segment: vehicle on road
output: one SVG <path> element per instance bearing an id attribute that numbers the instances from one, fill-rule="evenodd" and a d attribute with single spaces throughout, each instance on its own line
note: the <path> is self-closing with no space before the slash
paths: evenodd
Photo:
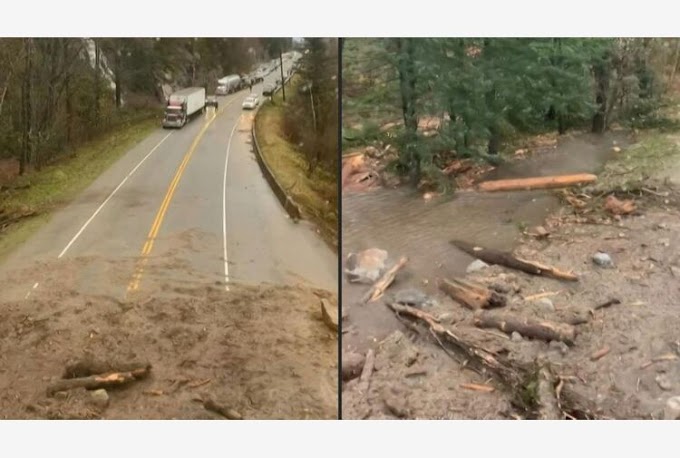
<path id="1" fill-rule="evenodd" d="M 211 106 L 213 106 L 217 111 L 218 107 L 218 101 L 216 97 L 214 96 L 208 96 L 206 100 L 206 107 Z"/>
<path id="2" fill-rule="evenodd" d="M 243 102 L 242 104 L 242 108 L 251 110 L 256 108 L 259 104 L 259 97 L 255 94 L 250 94 Z"/>
<path id="3" fill-rule="evenodd" d="M 233 75 L 225 76 L 217 81 L 218 85 L 216 91 L 216 95 L 227 95 L 235 92 L 240 89 L 241 81 L 241 77 L 235 74 Z"/>
<path id="4" fill-rule="evenodd" d="M 178 91 L 171 94 L 168 98 L 162 123 L 163 128 L 170 128 L 168 127 L 180 128 L 184 126 L 191 118 L 194 114 L 204 111 L 206 104 L 206 97 L 205 88 L 199 87 L 190 87 Z"/>
<path id="5" fill-rule="evenodd" d="M 276 86 L 272 84 L 266 84 L 263 88 L 262 92 L 263 96 L 272 96 L 275 90 L 276 90 Z"/>

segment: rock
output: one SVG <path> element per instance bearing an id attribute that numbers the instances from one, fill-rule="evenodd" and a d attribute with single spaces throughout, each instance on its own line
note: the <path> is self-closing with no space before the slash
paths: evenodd
<path id="1" fill-rule="evenodd" d="M 420 307 L 428 305 L 433 305 L 433 300 L 427 295 L 423 292 L 415 288 L 410 288 L 398 291 L 394 296 L 394 301 L 400 304 L 402 304 L 416 307 Z"/>
<path id="2" fill-rule="evenodd" d="M 350 282 L 355 282 L 371 284 L 380 278 L 385 269 L 388 256 L 387 251 L 376 248 L 372 248 L 356 253 L 350 253 L 347 258 L 345 272 Z"/>
<path id="3" fill-rule="evenodd" d="M 92 403 L 98 407 L 102 408 L 106 408 L 109 403 L 109 395 L 105 389 L 98 389 L 90 392 L 90 399 Z"/>
<path id="4" fill-rule="evenodd" d="M 398 418 L 405 418 L 409 416 L 409 411 L 406 399 L 402 394 L 393 389 L 385 393 L 383 400 L 387 408 L 390 413 Z"/>
<path id="5" fill-rule="evenodd" d="M 659 244 L 663 245 L 665 247 L 669 247 L 670 245 L 670 239 L 666 238 L 663 238 L 659 240 Z"/>
<path id="6" fill-rule="evenodd" d="M 613 267 L 613 262 L 611 258 L 607 253 L 601 252 L 597 252 L 592 258 L 593 262 L 598 266 L 607 268 L 608 267 Z"/>
<path id="7" fill-rule="evenodd" d="M 537 306 L 538 305 L 541 310 L 548 312 L 554 312 L 555 308 L 553 302 L 548 298 L 542 298 L 536 301 Z"/>
<path id="8" fill-rule="evenodd" d="M 664 374 L 658 374 L 655 379 L 657 383 L 662 390 L 668 391 L 672 389 L 672 383 L 668 375 Z"/>
<path id="9" fill-rule="evenodd" d="M 563 356 L 567 353 L 569 349 L 568 345 L 563 342 L 559 341 L 554 341 L 554 340 L 549 343 L 549 346 L 551 349 L 559 351 Z"/>
<path id="10" fill-rule="evenodd" d="M 338 328 L 338 309 L 336 305 L 331 304 L 331 302 L 326 299 L 321 299 L 321 308 L 322 318 L 327 327 L 333 331 L 337 332 Z"/>
<path id="11" fill-rule="evenodd" d="M 486 263 L 480 260 L 476 260 L 469 264 L 466 270 L 468 274 L 476 272 L 481 270 L 487 267 L 490 267 Z"/>
<path id="12" fill-rule="evenodd" d="M 513 331 L 511 335 L 511 341 L 516 342 L 521 342 L 523 341 L 523 337 L 522 336 L 519 332 L 515 331 Z"/>
<path id="13" fill-rule="evenodd" d="M 664 420 L 676 420 L 680 419 L 680 396 L 676 396 L 668 399 L 664 411 Z"/>
<path id="14" fill-rule="evenodd" d="M 670 269 L 673 276 L 677 278 L 680 278 L 680 268 L 676 266 L 671 266 Z"/>
<path id="15" fill-rule="evenodd" d="M 443 313 L 438 316 L 439 321 L 443 324 L 449 324 L 449 325 L 453 323 L 455 317 L 453 313 L 447 312 L 448 313 Z"/>
<path id="16" fill-rule="evenodd" d="M 507 284 L 503 283 L 493 283 L 488 287 L 491 289 L 499 293 L 504 294 L 510 293 L 514 288 L 511 286 Z"/>
<path id="17" fill-rule="evenodd" d="M 612 149 L 613 152 L 617 153 L 621 152 L 621 148 L 617 146 L 614 146 Z"/>
<path id="18" fill-rule="evenodd" d="M 362 370 L 365 363 L 365 356 L 355 352 L 347 351 L 342 351 L 342 367 L 341 369 L 343 381 L 347 381 L 351 380 L 360 376 Z"/>
<path id="19" fill-rule="evenodd" d="M 533 233 L 534 237 L 539 238 L 545 238 L 549 236 L 551 234 L 542 226 L 538 226 L 533 229 Z"/>

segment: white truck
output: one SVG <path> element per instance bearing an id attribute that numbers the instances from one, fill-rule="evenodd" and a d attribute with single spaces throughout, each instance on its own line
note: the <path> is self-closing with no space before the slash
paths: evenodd
<path id="1" fill-rule="evenodd" d="M 233 75 L 225 76 L 217 81 L 218 85 L 215 94 L 218 95 L 227 95 L 238 90 L 241 84 L 241 76 L 233 74 Z"/>
<path id="2" fill-rule="evenodd" d="M 180 128 L 184 126 L 191 118 L 195 114 L 204 110 L 206 105 L 206 93 L 205 88 L 199 87 L 193 87 L 180 90 L 171 94 L 168 99 L 162 124 L 163 128 L 167 128 L 171 127 Z"/>

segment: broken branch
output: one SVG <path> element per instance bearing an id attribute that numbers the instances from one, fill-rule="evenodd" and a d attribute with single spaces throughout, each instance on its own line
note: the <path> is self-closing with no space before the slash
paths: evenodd
<path id="1" fill-rule="evenodd" d="M 363 298 L 361 302 L 365 303 L 374 301 L 382 297 L 386 289 L 391 285 L 395 278 L 398 271 L 405 265 L 408 260 L 408 257 L 401 257 L 399 261 L 394 266 L 384 273 L 382 277 L 372 285 L 370 289 Z"/>

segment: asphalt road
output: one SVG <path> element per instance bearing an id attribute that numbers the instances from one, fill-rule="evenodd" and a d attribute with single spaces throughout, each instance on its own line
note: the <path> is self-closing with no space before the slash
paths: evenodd
<path id="1" fill-rule="evenodd" d="M 211 107 L 180 130 L 157 130 L 129 151 L 74 201 L 54 214 L 49 222 L 9 257 L 0 268 L 3 284 L 0 298 L 7 300 L 28 296 L 37 289 L 66 287 L 78 292 L 122 297 L 145 292 L 181 292 L 183 287 L 200 283 L 221 284 L 228 290 L 230 283 L 305 283 L 333 291 L 337 291 L 337 257 L 307 223 L 297 224 L 290 220 L 263 177 L 252 152 L 250 129 L 253 113 L 242 110 L 241 103 L 248 94 L 248 90 L 220 98 L 217 113 Z M 265 78 L 265 83 L 274 81 L 280 73 L 276 71 Z M 252 91 L 261 94 L 263 84 L 257 84 Z"/>

